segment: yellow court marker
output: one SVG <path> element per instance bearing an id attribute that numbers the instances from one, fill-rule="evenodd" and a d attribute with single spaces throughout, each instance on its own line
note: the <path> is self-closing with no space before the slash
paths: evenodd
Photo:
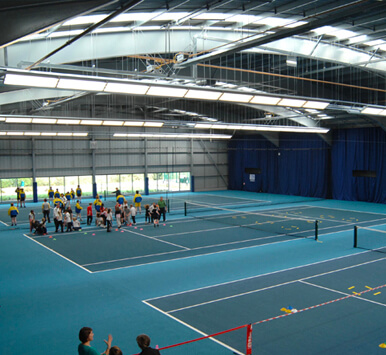
<path id="1" fill-rule="evenodd" d="M 386 343 L 383 343 L 378 346 L 381 348 L 386 348 Z"/>
<path id="2" fill-rule="evenodd" d="M 373 295 L 378 295 L 382 293 L 380 292 L 378 292 Z"/>
<path id="3" fill-rule="evenodd" d="M 371 290 L 372 290 L 372 288 L 368 286 L 364 286 L 367 288 Z"/>
<path id="4" fill-rule="evenodd" d="M 354 286 L 352 286 L 348 288 L 350 290 L 356 287 Z"/>

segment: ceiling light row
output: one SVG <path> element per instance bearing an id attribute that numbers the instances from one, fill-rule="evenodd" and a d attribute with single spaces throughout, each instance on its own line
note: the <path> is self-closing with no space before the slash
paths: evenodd
<path id="1" fill-rule="evenodd" d="M 156 121 L 134 121 L 112 120 L 103 120 L 81 119 L 70 119 L 52 118 L 48 118 L 20 117 L 0 117 L 0 121 L 3 121 L 7 123 L 12 123 L 35 124 L 50 124 L 73 125 L 84 125 L 107 126 L 124 126 L 147 127 L 162 127 L 164 124 L 164 122 Z"/>
<path id="2" fill-rule="evenodd" d="M 254 104 L 265 105 L 272 105 L 303 108 L 325 109 L 329 104 L 329 102 L 300 99 L 294 99 L 271 96 L 257 95 L 244 93 L 226 92 L 218 90 L 210 90 L 191 88 L 157 85 L 132 82 L 121 80 L 110 81 L 107 79 L 93 80 L 86 77 L 58 77 L 51 75 L 24 74 L 19 73 L 7 72 L 4 79 L 4 85 L 13 85 L 52 88 L 61 89 L 128 94 L 194 99 Z"/>
<path id="3" fill-rule="evenodd" d="M 0 131 L 0 136 L 50 136 L 71 137 L 84 137 L 88 136 L 88 132 L 78 132 L 80 133 L 72 132 L 42 132 L 22 131 L 18 131 L 20 132 L 14 131 Z"/>
<path id="4" fill-rule="evenodd" d="M 116 133 L 112 137 L 121 138 L 142 138 L 157 139 L 161 138 L 170 139 L 184 139 L 188 138 L 195 139 L 231 139 L 233 135 L 213 134 L 191 134 L 187 133 L 175 134 L 169 134 L 147 133 L 132 133 L 128 134 Z"/>
<path id="5" fill-rule="evenodd" d="M 380 108 L 367 107 L 362 110 L 361 111 L 362 115 L 363 114 L 377 115 L 386 116 L 386 109 Z"/>

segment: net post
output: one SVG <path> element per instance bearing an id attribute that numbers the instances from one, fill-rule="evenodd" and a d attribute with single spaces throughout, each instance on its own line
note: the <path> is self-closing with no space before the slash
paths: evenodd
<path id="1" fill-rule="evenodd" d="M 318 241 L 318 229 L 319 221 L 317 220 L 315 220 L 315 240 Z"/>
<path id="2" fill-rule="evenodd" d="M 354 246 L 352 247 L 357 248 L 358 231 L 358 226 L 354 226 Z"/>
<path id="3" fill-rule="evenodd" d="M 184 202 L 184 215 L 187 216 L 187 204 L 188 203 Z"/>
<path id="4" fill-rule="evenodd" d="M 246 355 L 252 355 L 252 324 L 248 324 L 247 329 L 246 349 Z"/>

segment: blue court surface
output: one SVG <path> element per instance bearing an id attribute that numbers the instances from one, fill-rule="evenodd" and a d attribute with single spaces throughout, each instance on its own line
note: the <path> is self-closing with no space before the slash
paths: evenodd
<path id="1" fill-rule="evenodd" d="M 246 354 L 246 325 L 252 325 L 252 354 L 378 354 L 386 353 L 379 345 L 386 342 L 386 255 L 383 251 L 386 244 L 386 209 L 384 205 L 229 191 L 215 191 L 208 193 L 177 194 L 168 196 L 170 211 L 158 227 L 144 223 L 144 213 L 137 215 L 137 224 L 118 227 L 114 221 L 112 233 L 94 225 L 88 226 L 82 221 L 82 231 L 56 234 L 52 223 L 48 225 L 48 235 L 35 235 L 29 230 L 28 213 L 33 208 L 40 219 L 41 203 L 27 203 L 27 208 L 20 209 L 17 226 L 12 228 L 7 212 L 9 205 L 0 205 L 1 281 L 0 299 L 1 333 L 0 354 L 76 354 L 79 328 L 91 325 L 95 334 L 93 345 L 102 353 L 107 334 L 112 333 L 115 345 L 120 346 L 126 355 L 138 352 L 134 337 L 146 332 L 160 348 L 236 328 L 241 328 L 203 340 L 162 350 L 161 354 Z M 354 226 L 363 227 L 357 241 L 367 245 L 363 248 L 353 248 Z M 113 198 L 104 201 L 107 207 L 113 207 Z M 148 202 L 157 201 L 159 196 L 148 196 Z M 82 202 L 84 209 L 91 200 Z"/>

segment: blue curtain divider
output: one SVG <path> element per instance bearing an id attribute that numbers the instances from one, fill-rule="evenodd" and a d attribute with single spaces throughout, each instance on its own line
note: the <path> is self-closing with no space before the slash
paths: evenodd
<path id="1" fill-rule="evenodd" d="M 333 143 L 331 147 L 318 135 L 295 134 L 281 133 L 280 138 L 280 146 L 277 147 L 261 136 L 236 137 L 229 142 L 229 189 L 302 196 L 383 203 L 386 203 L 386 133 L 380 128 L 362 129 L 338 130 L 333 133 Z M 376 177 L 353 177 L 353 170 L 370 170 L 376 172 Z M 245 172 L 245 168 L 251 168 L 260 169 L 261 173 L 251 174 Z"/>

